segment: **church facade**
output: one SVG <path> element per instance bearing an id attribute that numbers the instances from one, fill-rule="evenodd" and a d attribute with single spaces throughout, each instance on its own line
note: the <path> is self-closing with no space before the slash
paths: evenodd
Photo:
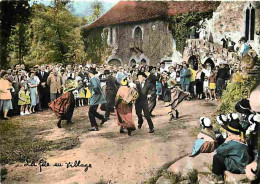
<path id="1" fill-rule="evenodd" d="M 86 29 L 93 29 L 97 27 L 103 27 L 103 32 L 107 37 L 107 44 L 113 48 L 111 56 L 107 58 L 106 62 L 110 64 L 123 65 L 131 65 L 139 63 L 155 65 L 163 61 L 170 64 L 176 62 L 178 63 L 184 60 L 192 63 L 197 62 L 205 63 L 207 61 L 216 66 L 220 61 L 224 60 L 228 62 L 235 62 L 236 58 L 235 52 L 223 47 L 225 41 L 229 44 L 237 43 L 242 36 L 248 37 L 248 42 L 258 55 L 260 54 L 259 42 L 260 30 L 259 31 L 260 23 L 260 2 L 220 2 L 218 5 L 214 2 L 159 2 L 154 1 L 138 2 L 121 1 L 93 23 L 89 25 Z M 184 52 L 180 53 L 176 50 L 175 41 L 168 27 L 168 23 L 166 17 L 192 12 L 205 12 L 214 10 L 213 17 L 209 20 L 205 20 L 201 21 L 202 27 L 205 29 L 203 39 L 201 36 L 197 38 L 187 38 L 186 45 Z"/>

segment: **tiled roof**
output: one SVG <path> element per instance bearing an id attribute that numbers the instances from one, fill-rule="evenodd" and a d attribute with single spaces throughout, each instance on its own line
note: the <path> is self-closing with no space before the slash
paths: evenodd
<path id="1" fill-rule="evenodd" d="M 162 19 L 168 16 L 171 16 L 191 12 L 206 12 L 210 10 L 214 9 L 218 6 L 216 2 L 196 1 L 174 1 L 170 2 L 156 1 L 120 1 L 113 7 L 107 12 L 94 22 L 86 28 L 89 29 L 97 27 L 101 27 L 118 24 L 136 22 L 155 19 Z"/>

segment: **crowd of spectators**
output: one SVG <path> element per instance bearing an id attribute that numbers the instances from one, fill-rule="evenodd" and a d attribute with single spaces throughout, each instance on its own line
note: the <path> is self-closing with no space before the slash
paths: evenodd
<path id="1" fill-rule="evenodd" d="M 63 86 L 68 78 L 75 80 L 80 84 L 83 83 L 87 84 L 89 80 L 88 70 L 94 69 L 96 75 L 101 79 L 105 77 L 104 73 L 105 69 L 110 71 L 119 83 L 125 77 L 129 77 L 134 82 L 137 78 L 137 74 L 140 70 L 148 75 L 151 67 L 147 65 L 121 66 L 100 65 L 92 64 L 88 65 L 70 64 L 64 65 L 60 64 L 40 65 L 36 65 L 31 68 L 26 68 L 24 64 L 18 64 L 7 70 L 1 70 L 0 89 L 0 110 L 3 111 L 3 118 L 8 120 L 10 116 L 17 115 L 26 115 L 48 109 L 48 104 L 52 101 L 60 96 L 63 92 Z M 222 92 L 229 77 L 229 69 L 222 63 L 219 68 L 214 68 L 214 69 L 207 65 L 203 66 L 199 66 L 196 72 L 189 64 L 185 62 L 178 64 L 175 63 L 167 68 L 164 62 L 160 63 L 156 66 L 156 75 L 160 75 L 163 74 L 169 78 L 172 78 L 181 89 L 190 93 L 190 99 L 194 98 L 210 100 L 216 99 L 221 96 Z M 88 105 L 88 99 L 91 98 L 91 93 L 87 87 L 83 87 L 77 91 L 76 98 L 76 106 L 81 106 Z M 164 78 L 160 77 L 157 82 L 160 84 Z M 101 87 L 105 86 L 106 82 L 101 82 Z M 159 97 L 163 94 L 158 93 Z"/>

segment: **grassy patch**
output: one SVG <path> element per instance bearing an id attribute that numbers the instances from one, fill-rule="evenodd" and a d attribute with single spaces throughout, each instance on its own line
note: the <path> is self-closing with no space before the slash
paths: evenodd
<path id="1" fill-rule="evenodd" d="M 0 157 L 0 164 L 11 164 L 15 162 L 24 162 L 27 158 L 31 160 L 39 160 L 42 156 L 42 154 L 48 151 L 55 150 L 66 150 L 71 149 L 79 145 L 79 139 L 76 137 L 69 137 L 53 141 L 49 141 L 34 137 L 39 133 L 37 132 L 43 131 L 49 128 L 40 125 L 36 126 L 26 126 L 21 120 L 17 119 L 12 119 L 8 121 L 0 123 L 0 136 L 1 134 L 0 143 L 1 154 Z"/>
<path id="2" fill-rule="evenodd" d="M 155 184 L 158 179 L 162 176 L 166 177 L 166 178 L 171 180 L 172 181 L 174 182 L 172 183 L 176 183 L 175 181 L 179 181 L 177 183 L 180 181 L 182 180 L 180 175 L 175 173 L 168 173 L 167 170 L 172 164 L 184 157 L 188 155 L 186 154 L 182 156 L 181 156 L 174 160 L 165 164 L 160 168 L 159 169 L 154 177 L 150 178 L 149 180 L 144 183 L 147 184 Z"/>

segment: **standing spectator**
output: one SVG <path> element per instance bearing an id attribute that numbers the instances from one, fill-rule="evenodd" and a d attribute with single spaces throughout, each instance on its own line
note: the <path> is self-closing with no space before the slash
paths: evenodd
<path id="1" fill-rule="evenodd" d="M 208 99 L 209 87 L 209 80 L 207 76 L 205 76 L 203 84 L 203 91 L 205 95 L 205 99 L 208 100 L 209 98 Z"/>
<path id="2" fill-rule="evenodd" d="M 39 103 L 39 110 L 47 109 L 48 107 L 48 103 L 49 101 L 48 96 L 49 92 L 46 82 L 47 82 L 48 74 L 45 70 L 45 66 L 41 66 L 40 71 L 39 69 L 37 73 L 36 71 L 36 76 L 39 78 L 40 82 L 38 86 Z"/>
<path id="3" fill-rule="evenodd" d="M 229 76 L 228 70 L 226 69 L 224 64 L 222 63 L 220 63 L 220 68 L 218 69 L 216 78 L 217 82 L 216 80 L 217 92 L 218 96 L 222 96 L 222 92 L 224 88 L 225 90 L 225 81 L 228 80 Z"/>
<path id="4" fill-rule="evenodd" d="M 37 83 L 35 79 L 34 80 L 35 74 L 35 73 L 31 71 L 29 74 L 30 78 L 28 80 L 28 84 L 30 92 L 30 98 L 31 102 L 30 111 L 28 112 L 32 113 L 35 113 L 36 99 L 37 101 L 36 97 L 37 99 Z"/>
<path id="5" fill-rule="evenodd" d="M 211 71 L 209 78 L 209 88 L 210 100 L 213 100 L 213 95 L 216 101 L 217 100 L 215 91 L 216 87 L 216 76 L 214 71 Z"/>
<path id="6" fill-rule="evenodd" d="M 199 65 L 198 71 L 197 71 L 195 79 L 196 89 L 197 98 L 200 99 L 202 99 L 203 90 L 203 86 L 205 75 L 206 74 L 202 71 L 202 67 L 200 66 Z"/>
<path id="7" fill-rule="evenodd" d="M 60 75 L 58 75 L 58 74 L 55 68 L 54 68 L 52 73 L 51 73 L 47 79 L 47 85 L 50 86 L 50 100 L 52 101 L 59 97 L 61 93 L 62 80 Z"/>
<path id="8" fill-rule="evenodd" d="M 8 76 L 7 72 L 3 71 L 1 74 L 0 85 L 0 110 L 4 109 L 3 110 L 4 114 L 4 119 L 6 120 L 10 118 L 7 115 L 9 110 L 13 109 L 12 105 L 12 101 L 11 91 L 12 87 L 11 83 L 7 80 Z"/>
<path id="9" fill-rule="evenodd" d="M 184 68 L 180 71 L 180 77 L 181 77 L 180 81 L 181 85 L 183 91 L 189 92 L 190 78 L 191 74 L 190 76 L 189 64 L 184 64 Z"/>
<path id="10" fill-rule="evenodd" d="M 194 88 L 196 87 L 195 84 L 196 71 L 191 67 L 189 68 L 190 72 L 190 81 L 189 90 L 191 94 L 191 96 L 189 97 L 194 98 L 196 92 Z"/>
<path id="11" fill-rule="evenodd" d="M 26 92 L 24 86 L 25 85 L 22 85 L 19 92 L 18 97 L 19 95 L 18 105 L 21 106 L 20 109 L 20 115 L 23 115 L 21 116 L 25 115 L 25 111 L 26 111 L 27 104 L 30 104 L 30 96 L 26 94 Z"/>

